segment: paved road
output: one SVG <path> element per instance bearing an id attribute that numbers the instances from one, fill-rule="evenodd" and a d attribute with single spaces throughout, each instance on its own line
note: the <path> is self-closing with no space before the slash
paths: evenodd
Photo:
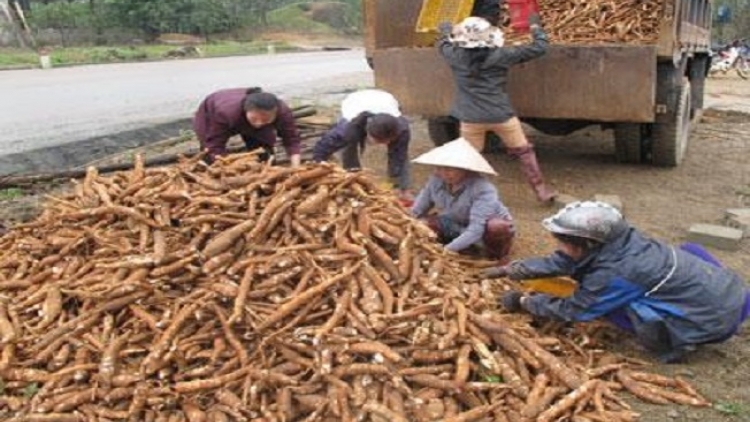
<path id="1" fill-rule="evenodd" d="M 346 51 L 297 53 L 255 56 L 142 63 L 83 66 L 45 70 L 25 70 L 0 72 L 0 157 L 77 142 L 119 132 L 157 125 L 189 117 L 205 95 L 219 88 L 260 85 L 286 98 L 310 96 L 344 89 L 346 84 L 368 85 L 372 78 L 360 50 Z"/>

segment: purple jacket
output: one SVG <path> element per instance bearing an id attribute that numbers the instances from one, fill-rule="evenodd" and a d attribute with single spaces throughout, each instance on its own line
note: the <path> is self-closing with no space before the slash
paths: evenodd
<path id="1" fill-rule="evenodd" d="M 238 134 L 247 142 L 254 140 L 270 147 L 275 146 L 277 135 L 281 138 L 288 156 L 299 154 L 301 149 L 301 139 L 291 110 L 283 101 L 279 100 L 277 117 L 273 123 L 259 128 L 252 127 L 246 119 L 243 104 L 246 94 L 246 88 L 235 88 L 215 92 L 206 97 L 200 105 L 193 119 L 193 127 L 203 149 L 208 149 L 210 158 L 226 154 L 226 146 L 230 137 Z"/>
<path id="2" fill-rule="evenodd" d="M 326 161 L 336 152 L 343 149 L 342 156 L 342 164 L 345 169 L 356 169 L 361 167 L 359 155 L 360 150 L 364 151 L 364 142 L 367 135 L 365 130 L 366 120 L 365 116 L 358 117 L 350 121 L 342 119 L 315 144 L 313 150 L 313 160 L 317 162 Z M 399 117 L 400 130 L 397 139 L 387 145 L 388 167 L 388 176 L 391 182 L 400 189 L 404 190 L 410 188 L 410 172 L 408 158 L 408 148 L 410 140 L 410 130 L 408 120 L 403 117 Z"/>

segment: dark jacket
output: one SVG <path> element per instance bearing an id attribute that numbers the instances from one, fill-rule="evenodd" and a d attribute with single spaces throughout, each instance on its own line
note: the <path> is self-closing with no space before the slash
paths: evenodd
<path id="1" fill-rule="evenodd" d="M 243 105 L 247 90 L 242 88 L 217 91 L 207 96 L 200 105 L 193 119 L 193 127 L 203 149 L 208 149 L 210 158 L 226 154 L 226 146 L 230 137 L 240 135 L 246 143 L 256 142 L 272 148 L 276 143 L 277 135 L 280 137 L 288 155 L 300 154 L 301 140 L 291 109 L 283 101 L 279 100 L 277 116 L 273 123 L 259 128 L 252 127 L 247 120 L 243 109 Z"/>
<path id="2" fill-rule="evenodd" d="M 546 33 L 540 28 L 536 28 L 532 31 L 533 41 L 530 45 L 487 49 L 472 49 L 455 46 L 445 37 L 438 41 L 438 49 L 451 68 L 456 88 L 450 114 L 463 122 L 474 123 L 503 123 L 515 115 L 506 88 L 509 68 L 513 65 L 525 62 L 543 55 L 547 51 L 548 43 Z M 478 54 L 483 54 L 481 50 L 487 53 L 486 59 L 474 70 L 471 65 L 472 57 Z"/>
<path id="3" fill-rule="evenodd" d="M 360 153 L 364 151 L 367 137 L 366 128 L 368 113 L 363 113 L 350 121 L 342 119 L 321 138 L 315 145 L 313 149 L 313 161 L 320 162 L 328 160 L 335 152 L 342 150 L 342 164 L 345 169 L 356 169 L 361 168 Z M 404 190 L 410 188 L 410 172 L 408 158 L 408 150 L 410 139 L 410 130 L 408 120 L 402 116 L 398 118 L 400 126 L 397 139 L 387 145 L 388 153 L 388 176 L 398 188 Z"/>
<path id="4" fill-rule="evenodd" d="M 595 253 L 576 263 L 558 252 L 546 258 L 531 259 L 512 264 L 512 275 L 522 274 L 524 279 L 553 275 L 569 275 L 579 283 L 578 289 L 571 298 L 562 299 L 542 294 L 533 295 L 524 304 L 525 309 L 535 315 L 569 321 L 588 321 L 618 310 L 624 310 L 632 323 L 636 334 L 643 344 L 658 353 L 668 353 L 698 344 L 725 340 L 736 332 L 741 321 L 749 292 L 739 275 L 727 269 L 710 264 L 685 251 L 645 237 L 627 224 L 622 233 Z"/>

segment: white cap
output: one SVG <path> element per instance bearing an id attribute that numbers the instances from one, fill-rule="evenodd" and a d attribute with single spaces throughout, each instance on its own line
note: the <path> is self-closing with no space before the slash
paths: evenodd
<path id="1" fill-rule="evenodd" d="M 395 117 L 400 117 L 401 115 L 399 104 L 395 97 L 386 91 L 375 89 L 355 91 L 342 100 L 341 109 L 342 117 L 348 120 L 351 120 L 363 112 L 369 112 L 375 114 L 383 113 L 391 115 Z"/>
<path id="2" fill-rule="evenodd" d="M 493 175 L 497 174 L 492 167 L 473 145 L 463 138 L 460 138 L 433 149 L 412 160 L 414 163 L 438 166 L 457 168 Z"/>
<path id="3" fill-rule="evenodd" d="M 476 48 L 491 48 L 502 47 L 504 44 L 504 35 L 501 29 L 492 25 L 486 19 L 479 17 L 467 17 L 460 23 L 454 26 L 449 39 L 452 43 L 460 47 L 469 49 Z"/>

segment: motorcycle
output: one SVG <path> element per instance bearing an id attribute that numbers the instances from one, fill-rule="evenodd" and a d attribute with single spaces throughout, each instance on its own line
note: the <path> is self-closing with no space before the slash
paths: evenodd
<path id="1" fill-rule="evenodd" d="M 738 75 L 743 79 L 750 77 L 750 60 L 747 46 L 728 46 L 730 47 L 711 53 L 711 65 L 708 72 L 709 76 L 714 76 L 718 74 L 725 74 L 730 70 L 734 69 Z"/>

